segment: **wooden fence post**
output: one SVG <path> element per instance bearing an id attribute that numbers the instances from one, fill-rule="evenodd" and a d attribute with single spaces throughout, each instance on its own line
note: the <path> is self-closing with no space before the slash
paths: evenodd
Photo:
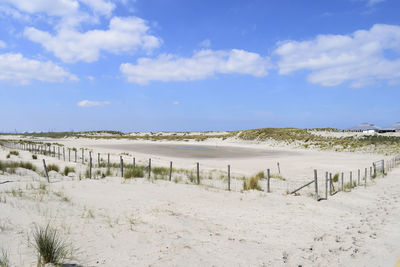
<path id="1" fill-rule="evenodd" d="M 325 198 L 328 199 L 328 172 L 326 172 L 325 183 Z"/>
<path id="2" fill-rule="evenodd" d="M 170 165 L 169 176 L 169 181 L 171 181 L 172 177 L 172 165 L 173 163 L 174 162 L 170 161 Z"/>
<path id="3" fill-rule="evenodd" d="M 60 147 L 58 145 L 58 160 L 60 160 Z"/>
<path id="4" fill-rule="evenodd" d="M 108 152 L 107 163 L 107 167 L 110 168 L 110 155 Z"/>
<path id="5" fill-rule="evenodd" d="M 352 178 L 352 173 L 350 170 L 350 192 L 353 187 Z"/>
<path id="6" fill-rule="evenodd" d="M 361 174 L 360 169 L 358 169 L 358 186 L 360 186 L 360 180 Z"/>
<path id="7" fill-rule="evenodd" d="M 75 154 L 75 163 L 77 163 L 77 149 L 74 150 Z"/>
<path id="8" fill-rule="evenodd" d="M 270 193 L 271 192 L 270 189 L 270 169 L 267 169 L 267 192 Z"/>
<path id="9" fill-rule="evenodd" d="M 314 169 L 314 175 L 315 191 L 316 198 L 317 202 L 319 200 L 318 193 L 318 184 L 317 171 L 318 170 Z"/>
<path id="10" fill-rule="evenodd" d="M 332 177 L 332 173 L 329 173 L 329 192 L 331 197 L 332 195 L 332 190 L 333 184 Z"/>
<path id="11" fill-rule="evenodd" d="M 92 161 L 91 152 L 89 152 L 89 179 L 92 179 Z"/>
<path id="12" fill-rule="evenodd" d="M 149 165 L 148 170 L 148 179 L 152 178 L 151 177 L 151 158 L 149 158 L 149 163 L 148 167 Z"/>
<path id="13" fill-rule="evenodd" d="M 341 181 L 342 187 L 342 191 L 344 191 L 344 174 L 342 171 L 341 176 Z"/>
<path id="14" fill-rule="evenodd" d="M 84 164 L 84 148 L 82 148 L 82 164 Z"/>
<path id="15" fill-rule="evenodd" d="M 197 161 L 197 184 L 200 184 L 199 168 L 199 164 Z"/>
<path id="16" fill-rule="evenodd" d="M 365 176 L 364 187 L 368 186 L 367 185 L 367 168 L 365 168 Z"/>
<path id="17" fill-rule="evenodd" d="M 133 168 L 135 168 L 135 157 L 133 157 Z"/>
<path id="18" fill-rule="evenodd" d="M 228 174 L 227 172 L 228 176 L 228 191 L 230 191 L 231 190 L 230 185 L 230 165 L 228 165 Z"/>
<path id="19" fill-rule="evenodd" d="M 124 177 L 123 168 L 123 159 L 121 155 L 120 158 L 120 165 L 121 177 Z"/>
<path id="20" fill-rule="evenodd" d="M 45 174 L 48 182 L 49 184 L 50 182 L 48 174 L 46 165 L 45 160 L 44 158 L 43 161 L 43 162 Z"/>
<path id="21" fill-rule="evenodd" d="M 70 162 L 71 161 L 70 158 L 70 151 L 71 153 L 70 148 L 68 148 L 68 161 Z"/>
<path id="22" fill-rule="evenodd" d="M 98 165 L 100 168 L 100 153 L 98 153 Z"/>
<path id="23" fill-rule="evenodd" d="M 279 162 L 277 162 L 278 172 L 279 175 L 280 173 L 280 166 Z"/>

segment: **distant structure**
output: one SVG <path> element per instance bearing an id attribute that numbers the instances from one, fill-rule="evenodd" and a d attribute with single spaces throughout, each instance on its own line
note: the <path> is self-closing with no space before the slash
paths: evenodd
<path id="1" fill-rule="evenodd" d="M 400 122 L 396 122 L 398 123 L 395 123 L 392 125 L 388 127 L 383 128 L 384 131 L 389 132 L 400 132 Z"/>
<path id="2" fill-rule="evenodd" d="M 356 132 L 371 133 L 375 133 L 380 131 L 381 129 L 373 124 L 369 123 L 360 123 L 362 124 L 358 124 L 358 125 L 348 129 L 347 131 Z"/>

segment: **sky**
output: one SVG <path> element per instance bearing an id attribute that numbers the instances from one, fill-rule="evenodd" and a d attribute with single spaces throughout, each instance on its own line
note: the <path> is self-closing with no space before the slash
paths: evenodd
<path id="1" fill-rule="evenodd" d="M 396 0 L 240 0 L 114 0 L 0 0 L 0 132 L 109 130 L 132 131 L 195 131 L 236 130 L 271 127 L 315 128 L 320 127 L 348 128 L 363 122 L 369 122 L 384 127 L 400 121 L 400 1 Z"/>

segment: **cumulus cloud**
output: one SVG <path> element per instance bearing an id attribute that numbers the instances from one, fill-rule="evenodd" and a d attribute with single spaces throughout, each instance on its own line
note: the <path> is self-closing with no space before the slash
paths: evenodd
<path id="1" fill-rule="evenodd" d="M 368 6 L 372 6 L 385 1 L 386 0 L 367 0 L 367 4 Z"/>
<path id="2" fill-rule="evenodd" d="M 83 100 L 79 102 L 78 101 L 77 106 L 82 107 L 94 107 L 103 106 L 111 104 L 109 101 L 93 101 L 87 100 Z"/>
<path id="3" fill-rule="evenodd" d="M 4 41 L 0 40 L 0 48 L 6 48 L 7 45 L 6 44 Z"/>
<path id="4" fill-rule="evenodd" d="M 211 41 L 208 39 L 206 39 L 201 42 L 199 44 L 200 47 L 209 48 L 211 45 Z"/>
<path id="5" fill-rule="evenodd" d="M 233 49 L 228 51 L 218 50 L 219 51 L 207 50 L 202 50 L 195 52 L 193 56 L 189 58 L 185 58 L 168 54 L 163 54 L 154 59 L 150 58 L 139 58 L 136 64 L 126 63 L 120 65 L 120 70 L 125 76 L 128 81 L 143 85 L 147 84 L 151 81 L 187 81 L 204 79 L 219 74 L 243 74 L 258 77 L 266 76 L 270 67 L 270 63 L 269 58 L 263 57 L 256 53 L 248 52 L 243 50 Z"/>
<path id="6" fill-rule="evenodd" d="M 400 78 L 400 26 L 376 24 L 369 30 L 359 30 L 349 35 L 319 35 L 315 39 L 307 41 L 290 41 L 280 44 L 274 53 L 280 57 L 278 63 L 280 74 L 288 74 L 298 70 L 310 70 L 308 81 L 315 84 L 319 84 L 325 86 L 335 86 L 349 81 L 351 87 L 360 87 L 372 84 L 378 81 L 386 81 L 391 82 Z"/>
<path id="7" fill-rule="evenodd" d="M 149 28 L 145 20 L 135 17 L 131 17 L 123 18 L 115 17 L 111 19 L 108 30 L 93 30 L 82 33 L 72 29 L 62 29 L 54 36 L 47 32 L 31 27 L 25 29 L 24 34 L 27 38 L 34 42 L 40 43 L 46 50 L 53 52 L 55 56 L 66 62 L 70 63 L 79 61 L 92 62 L 96 61 L 99 57 L 100 51 L 105 51 L 113 53 L 129 52 L 141 49 L 148 52 L 160 46 L 161 41 L 158 37 L 153 36 L 148 33 Z"/>
<path id="8" fill-rule="evenodd" d="M 24 57 L 18 53 L 7 53 L 5 54 L 0 54 L 0 81 L 6 81 L 18 84 L 29 84 L 33 80 L 37 80 L 45 82 L 61 82 L 65 80 L 77 81 L 78 79 L 75 75 L 71 74 L 65 70 L 61 67 L 50 61 L 44 62 L 36 60 L 29 59 Z"/>
<path id="9" fill-rule="evenodd" d="M 88 6 L 93 9 L 94 12 L 99 14 L 102 15 L 110 15 L 115 8 L 115 4 L 111 2 L 100 0 L 80 0 L 80 1 Z"/>

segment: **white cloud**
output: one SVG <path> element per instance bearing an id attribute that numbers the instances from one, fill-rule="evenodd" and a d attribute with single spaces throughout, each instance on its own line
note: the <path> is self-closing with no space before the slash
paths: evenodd
<path id="1" fill-rule="evenodd" d="M 45 82 L 61 82 L 65 80 L 77 81 L 78 79 L 76 76 L 69 73 L 61 67 L 57 65 L 50 61 L 44 62 L 36 60 L 29 59 L 24 57 L 20 54 L 10 53 L 0 54 L 0 81 L 6 81 L 19 84 L 29 84 L 33 80 L 37 80 Z"/>
<path id="2" fill-rule="evenodd" d="M 0 41 L 0 48 L 6 48 L 7 46 L 5 42 L 1 40 Z"/>
<path id="3" fill-rule="evenodd" d="M 110 102 L 106 101 L 95 101 L 83 100 L 79 102 L 78 101 L 77 106 L 82 107 L 92 107 L 103 106 L 111 104 Z"/>
<path id="4" fill-rule="evenodd" d="M 245 74 L 260 77 L 267 75 L 270 67 L 270 63 L 268 58 L 262 57 L 258 54 L 249 52 L 242 50 L 233 49 L 228 51 L 201 50 L 197 52 L 190 58 L 185 58 L 167 54 L 163 54 L 154 59 L 148 58 L 139 58 L 136 65 L 129 63 L 121 64 L 120 69 L 128 81 L 144 85 L 152 81 L 183 81 L 198 80 L 213 76 L 217 74 Z"/>
<path id="5" fill-rule="evenodd" d="M 208 39 L 206 39 L 201 42 L 199 44 L 200 47 L 209 48 L 211 45 L 211 41 Z"/>
<path id="6" fill-rule="evenodd" d="M 115 4 L 111 2 L 100 0 L 80 0 L 80 1 L 88 6 L 93 9 L 94 12 L 99 14 L 102 15 L 111 15 L 112 12 L 115 8 Z"/>
<path id="7" fill-rule="evenodd" d="M 370 6 L 372 6 L 379 3 L 386 1 L 387 0 L 366 0 L 368 1 L 367 5 Z"/>
<path id="8" fill-rule="evenodd" d="M 369 30 L 359 30 L 350 35 L 319 35 L 315 39 L 308 41 L 289 41 L 279 45 L 275 52 L 280 58 L 278 64 L 280 74 L 287 74 L 299 70 L 307 70 L 311 71 L 308 77 L 309 82 L 326 86 L 335 86 L 349 81 L 351 87 L 360 87 L 374 83 L 378 81 L 392 81 L 400 78 L 400 26 L 376 24 Z M 398 56 L 387 56 L 385 52 L 390 52 Z"/>
<path id="9" fill-rule="evenodd" d="M 144 20 L 136 17 L 123 18 L 115 17 L 111 19 L 108 30 L 93 30 L 83 33 L 70 29 L 61 29 L 56 36 L 52 36 L 50 33 L 42 31 L 32 27 L 25 28 L 24 34 L 27 38 L 34 42 L 40 43 L 45 49 L 54 53 L 54 55 L 66 62 L 75 62 L 80 61 L 91 62 L 95 61 L 99 58 L 99 54 L 101 50 L 113 53 L 130 52 L 140 49 L 150 51 L 160 46 L 162 40 L 147 33 L 149 28 Z"/>
<path id="10" fill-rule="evenodd" d="M 38 13 L 45 13 L 51 16 L 60 16 L 60 17 L 69 15 L 76 14 L 79 8 L 79 3 L 75 0 L 33 0 L 29 1 L 23 0 L 0 0 L 0 3 L 7 3 L 11 4 L 21 11 L 31 14 Z"/>
<path id="11" fill-rule="evenodd" d="M 174 100 L 173 105 L 179 105 L 181 103 L 179 101 L 175 101 Z"/>

